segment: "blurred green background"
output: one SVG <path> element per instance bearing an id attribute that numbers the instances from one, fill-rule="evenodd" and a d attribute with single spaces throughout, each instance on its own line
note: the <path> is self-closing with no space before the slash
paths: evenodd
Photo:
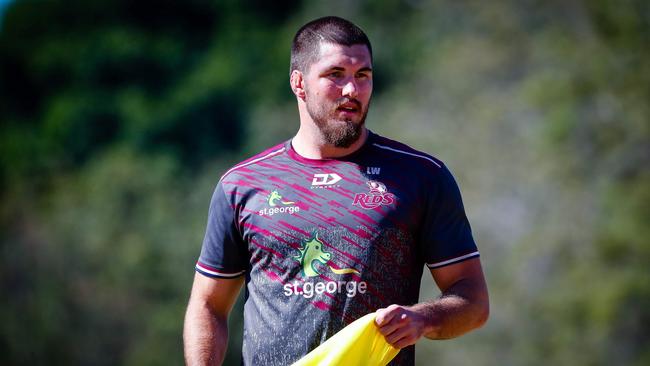
<path id="1" fill-rule="evenodd" d="M 298 126 L 296 104 L 288 86 L 290 40 L 300 25 L 322 15 L 339 15 L 354 21 L 367 31 L 375 51 L 375 93 L 367 124 L 372 130 L 438 156 L 449 165 L 458 180 L 480 249 L 491 295 L 491 317 L 486 327 L 457 340 L 420 342 L 417 348 L 418 365 L 649 365 L 650 359 L 650 6 L 648 1 L 435 1 L 413 0 L 347 1 L 233 1 L 21 0 L 0 2 L 0 365 L 177 365 L 182 363 L 182 320 L 203 235 L 212 188 L 227 167 L 275 143 L 290 138 Z M 237 308 L 231 319 L 231 348 L 226 365 L 238 365 L 241 317 Z M 435 296 L 433 281 L 425 275 L 422 298 Z"/>

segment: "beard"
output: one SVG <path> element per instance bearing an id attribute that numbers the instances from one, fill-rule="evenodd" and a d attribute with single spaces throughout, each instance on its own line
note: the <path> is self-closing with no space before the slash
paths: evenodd
<path id="1" fill-rule="evenodd" d="M 307 111 L 319 130 L 325 142 L 330 145 L 340 148 L 346 148 L 350 146 L 360 138 L 367 114 L 367 107 L 362 109 L 361 103 L 353 99 L 341 98 L 332 105 L 327 105 L 312 103 L 306 103 Z M 337 111 L 337 107 L 347 102 L 353 102 L 357 104 L 361 113 L 361 118 L 356 122 L 349 118 L 342 119 L 338 118 L 334 115 Z"/>

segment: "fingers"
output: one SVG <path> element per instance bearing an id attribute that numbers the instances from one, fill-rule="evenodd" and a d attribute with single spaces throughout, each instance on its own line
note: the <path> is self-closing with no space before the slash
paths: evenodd
<path id="1" fill-rule="evenodd" d="M 394 342 L 386 341 L 389 343 L 394 347 L 400 349 L 407 347 L 416 343 L 418 339 L 412 335 L 405 335 L 405 336 L 401 338 Z"/>
<path id="2" fill-rule="evenodd" d="M 387 336 L 408 325 L 408 318 L 405 314 L 399 313 L 394 315 L 389 322 L 385 322 L 382 326 L 379 327 L 380 332 L 384 335 Z"/>
<path id="3" fill-rule="evenodd" d="M 378 326 L 379 330 L 384 336 L 387 342 L 397 348 L 403 348 L 416 343 L 419 338 L 421 333 L 418 322 L 414 313 L 404 307 L 396 305 L 392 305 L 387 308 L 378 310 L 375 321 Z"/>
<path id="4" fill-rule="evenodd" d="M 380 327 L 386 324 L 392 320 L 395 316 L 401 313 L 401 307 L 397 305 L 391 305 L 387 308 L 377 309 L 376 314 L 375 323 Z"/>

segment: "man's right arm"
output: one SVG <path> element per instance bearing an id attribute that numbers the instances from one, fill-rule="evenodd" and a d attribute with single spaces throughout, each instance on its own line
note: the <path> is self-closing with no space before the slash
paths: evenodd
<path id="1" fill-rule="evenodd" d="M 201 365 L 220 365 L 223 361 L 227 347 L 228 337 L 228 330 L 227 323 L 229 313 L 238 295 L 244 280 L 243 276 L 231 279 L 212 278 L 196 273 L 185 318 L 183 338 L 184 344 L 185 361 L 188 366 Z"/>

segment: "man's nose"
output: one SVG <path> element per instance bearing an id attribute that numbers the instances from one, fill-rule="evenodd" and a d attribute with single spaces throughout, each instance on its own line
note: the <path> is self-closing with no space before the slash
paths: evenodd
<path id="1" fill-rule="evenodd" d="M 351 98 L 356 98 L 358 91 L 358 89 L 354 79 L 350 79 L 344 84 L 342 92 L 342 95 Z"/>

